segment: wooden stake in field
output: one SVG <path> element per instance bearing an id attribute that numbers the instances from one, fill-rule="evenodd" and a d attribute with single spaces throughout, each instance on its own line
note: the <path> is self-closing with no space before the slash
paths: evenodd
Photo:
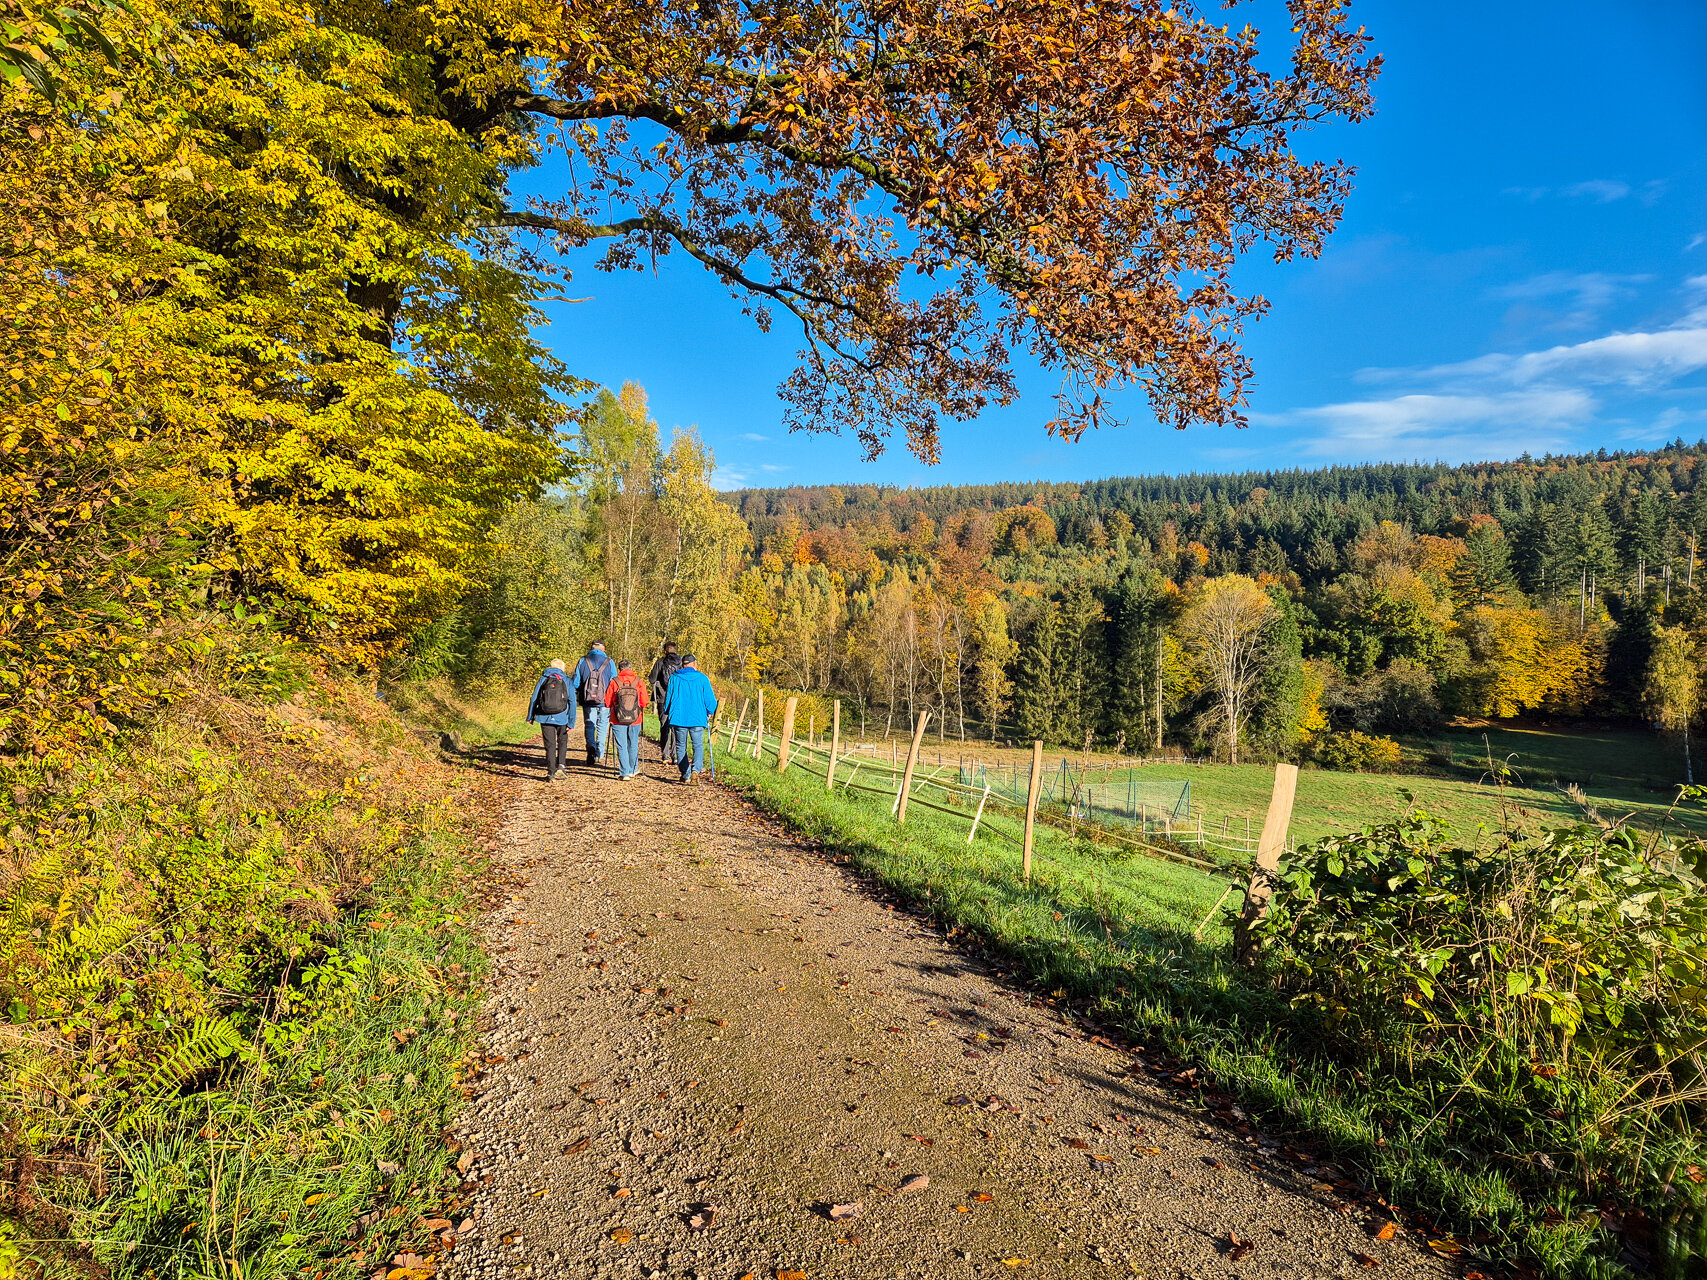
<path id="1" fill-rule="evenodd" d="M 815 730 L 815 714 L 810 714 L 809 720 L 808 744 L 812 747 L 816 747 Z"/>
<path id="2" fill-rule="evenodd" d="M 904 824 L 907 810 L 908 794 L 916 765 L 922 740 L 929 717 L 929 711 L 920 711 L 910 746 L 901 787 L 897 802 L 897 823 Z"/>
<path id="3" fill-rule="evenodd" d="M 833 790 L 833 782 L 839 748 L 839 736 L 840 704 L 839 700 L 834 700 L 832 710 L 831 741 L 828 764 L 826 772 L 826 790 Z"/>
<path id="4" fill-rule="evenodd" d="M 786 700 L 778 752 L 777 771 L 780 773 L 786 771 L 794 729 L 797 706 L 797 698 L 792 696 Z"/>
<path id="5" fill-rule="evenodd" d="M 990 784 L 986 781 L 984 788 L 967 840 L 968 844 L 972 844 L 990 793 Z"/>
<path id="6" fill-rule="evenodd" d="M 1277 870 L 1281 853 L 1287 846 L 1287 835 L 1295 797 L 1298 769 L 1296 765 L 1283 761 L 1277 764 L 1270 804 L 1258 844 L 1256 864 L 1249 885 L 1243 914 L 1235 929 L 1234 947 L 1235 961 L 1248 965 L 1254 957 L 1254 944 L 1251 929 L 1266 913 L 1273 890 L 1273 873 Z"/>
<path id="7" fill-rule="evenodd" d="M 1034 740 L 1024 824 L 1022 867 L 1022 880 L 1029 884 L 1031 869 L 1036 812 L 1042 781 L 1042 762 L 1043 742 Z"/>
<path id="8" fill-rule="evenodd" d="M 743 722 L 747 710 L 751 700 L 744 698 L 739 714 L 731 729 L 728 752 L 733 755 L 739 730 Z"/>
<path id="9" fill-rule="evenodd" d="M 755 741 L 751 756 L 756 759 L 760 757 L 764 734 L 764 698 L 762 685 L 760 685 L 757 692 L 756 728 Z"/>

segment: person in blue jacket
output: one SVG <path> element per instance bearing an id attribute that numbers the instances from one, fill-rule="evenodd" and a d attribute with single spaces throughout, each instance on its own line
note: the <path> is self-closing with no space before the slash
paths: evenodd
<path id="1" fill-rule="evenodd" d="M 594 639 L 587 655 L 579 661 L 570 682 L 581 708 L 584 725 L 588 764 L 594 766 L 603 765 L 608 736 L 609 711 L 605 703 L 606 691 L 617 674 L 617 665 L 607 654 L 601 641 Z"/>
<path id="2" fill-rule="evenodd" d="M 530 698 L 527 721 L 541 726 L 546 759 L 547 780 L 555 782 L 566 769 L 568 736 L 575 720 L 575 701 L 562 659 L 553 659 L 541 676 Z"/>
<path id="3" fill-rule="evenodd" d="M 669 681 L 663 715 L 670 725 L 674 735 L 674 750 L 680 764 L 682 784 L 690 782 L 694 774 L 703 771 L 706 730 L 719 705 L 709 678 L 697 670 L 695 654 L 682 656 L 680 668 Z"/>

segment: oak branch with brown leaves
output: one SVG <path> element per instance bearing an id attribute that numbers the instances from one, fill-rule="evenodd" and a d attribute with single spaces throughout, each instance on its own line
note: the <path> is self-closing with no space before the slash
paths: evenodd
<path id="1" fill-rule="evenodd" d="M 936 460 L 941 416 L 964 419 L 1016 397 L 1012 358 L 1019 349 L 1063 378 L 1050 431 L 1072 438 L 1110 420 L 1109 390 L 1140 385 L 1160 422 L 1240 424 L 1250 368 L 1237 343 L 1243 322 L 1266 305 L 1231 286 L 1235 258 L 1265 241 L 1277 259 L 1317 254 L 1349 191 L 1349 167 L 1295 156 L 1294 135 L 1320 120 L 1367 116 L 1378 62 L 1342 0 L 1292 0 L 1285 75 L 1259 70 L 1259 36 L 1153 0 L 877 0 L 867 4 L 745 0 L 565 0 L 560 23 L 533 41 L 539 81 L 512 94 L 511 110 L 557 121 L 552 140 L 567 150 L 569 182 L 561 197 L 498 213 L 495 225 L 539 231 L 572 248 L 608 240 L 601 267 L 628 268 L 681 249 L 725 281 L 765 329 L 778 315 L 800 326 L 806 349 L 783 389 L 791 427 L 854 431 L 874 456 L 897 426 L 921 460 Z"/>

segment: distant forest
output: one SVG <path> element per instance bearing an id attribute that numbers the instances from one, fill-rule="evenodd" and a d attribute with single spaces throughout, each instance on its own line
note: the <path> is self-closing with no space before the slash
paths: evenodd
<path id="1" fill-rule="evenodd" d="M 930 708 L 951 727 L 1130 747 L 1167 741 L 1233 754 L 1326 754 L 1327 763 L 1373 764 L 1389 753 L 1381 735 L 1425 732 L 1451 716 L 1552 715 L 1639 718 L 1685 733 L 1699 703 L 1707 624 L 1694 581 L 1707 524 L 1706 443 L 1458 466 L 1385 464 L 1321 469 L 915 488 L 838 485 L 743 490 L 724 495 L 753 535 L 737 655 L 747 674 L 812 690 L 836 690 L 888 709 Z"/>

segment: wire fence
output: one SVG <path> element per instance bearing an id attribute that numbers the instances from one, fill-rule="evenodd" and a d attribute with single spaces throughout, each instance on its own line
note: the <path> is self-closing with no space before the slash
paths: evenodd
<path id="1" fill-rule="evenodd" d="M 1206 838 L 1201 826 L 1181 819 L 1189 810 L 1189 784 L 1162 784 L 1153 800 L 1139 798 L 1140 790 L 1126 783 L 1121 797 L 1096 796 L 1065 760 L 1042 779 L 1036 822 L 1084 839 L 1121 846 L 1143 854 L 1212 871 L 1222 871 L 1228 851 Z M 968 843 L 982 837 L 1022 845 L 1029 771 L 962 760 L 930 762 L 916 762 L 906 802 L 968 823 Z M 886 802 L 891 813 L 897 813 L 906 769 L 903 755 L 878 751 L 873 744 L 859 744 L 837 752 L 832 789 Z M 720 732 L 719 746 L 726 751 L 776 765 L 781 737 L 738 724 Z M 789 744 L 788 768 L 826 779 L 830 778 L 830 748 L 796 737 Z M 1223 853 L 1219 859 L 1196 856 L 1184 850 L 1193 846 Z"/>

